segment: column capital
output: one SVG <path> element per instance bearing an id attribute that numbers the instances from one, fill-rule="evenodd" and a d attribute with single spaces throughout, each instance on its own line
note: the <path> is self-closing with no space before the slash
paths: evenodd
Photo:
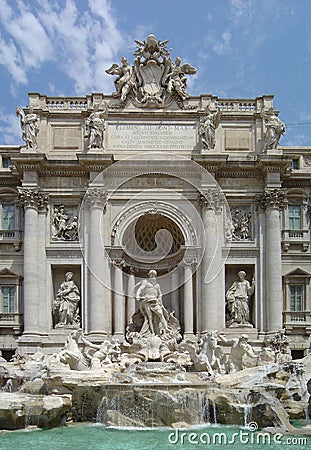
<path id="1" fill-rule="evenodd" d="M 49 194 L 43 192 L 38 188 L 32 188 L 34 189 L 28 188 L 18 187 L 19 197 L 18 201 L 19 205 L 25 208 L 32 208 L 38 211 L 46 210 L 48 204 Z"/>
<path id="2" fill-rule="evenodd" d="M 218 213 L 222 211 L 224 200 L 224 195 L 221 189 L 215 188 L 211 188 L 213 189 L 208 189 L 200 192 L 199 197 L 199 202 L 202 208 L 204 207 L 204 208 L 212 210 Z"/>
<path id="3" fill-rule="evenodd" d="M 105 211 L 108 200 L 108 196 L 107 191 L 101 188 L 95 187 L 89 187 L 85 195 L 84 200 L 87 206 L 91 208 L 93 207 L 102 209 Z"/>
<path id="4" fill-rule="evenodd" d="M 193 267 L 197 264 L 197 260 L 194 258 L 183 258 L 182 263 L 183 266 L 186 267 Z"/>
<path id="5" fill-rule="evenodd" d="M 111 259 L 111 264 L 115 267 L 120 268 L 122 270 L 127 267 L 126 263 L 125 263 L 124 259 L 114 258 L 116 259 Z"/>
<path id="6" fill-rule="evenodd" d="M 135 275 L 138 271 L 136 267 L 126 264 L 123 260 L 124 264 L 124 269 L 125 273 L 126 273 L 130 276 L 135 276 Z"/>
<path id="7" fill-rule="evenodd" d="M 275 209 L 282 210 L 286 208 L 287 206 L 287 193 L 286 189 L 271 189 L 265 188 L 264 193 L 256 196 L 257 204 L 258 202 L 258 207 L 264 210 L 271 209 Z"/>

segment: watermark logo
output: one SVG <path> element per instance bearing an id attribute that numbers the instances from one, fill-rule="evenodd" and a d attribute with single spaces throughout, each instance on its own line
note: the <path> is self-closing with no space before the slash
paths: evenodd
<path id="1" fill-rule="evenodd" d="M 258 447 L 281 445 L 294 447 L 301 448 L 309 446 L 308 437 L 304 436 L 288 436 L 281 433 L 271 434 L 267 432 L 258 431 L 258 424 L 255 422 L 250 422 L 247 427 L 231 433 L 229 428 L 227 432 L 212 428 L 208 431 L 201 432 L 190 430 L 189 431 L 178 429 L 175 430 L 168 435 L 168 442 L 172 445 L 186 445 L 188 449 L 190 445 L 200 446 L 237 445 L 239 449 L 245 445 L 260 446 Z"/>

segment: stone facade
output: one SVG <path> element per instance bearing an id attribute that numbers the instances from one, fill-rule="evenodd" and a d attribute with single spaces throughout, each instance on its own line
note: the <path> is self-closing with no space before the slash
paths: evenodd
<path id="1" fill-rule="evenodd" d="M 116 91 L 111 96 L 98 93 L 75 98 L 48 97 L 37 93 L 29 93 L 29 106 L 18 110 L 25 146 L 1 146 L 0 193 L 1 210 L 0 259 L 1 306 L 0 313 L 0 348 L 8 355 L 18 348 L 20 352 L 53 351 L 60 349 L 69 330 L 78 326 L 96 342 L 108 335 L 124 339 L 127 324 L 136 309 L 135 286 L 152 269 L 157 270 L 165 307 L 179 318 L 183 339 L 193 339 L 207 331 L 219 330 L 228 336 L 236 337 L 246 330 L 252 343 L 258 345 L 284 326 L 293 349 L 301 356 L 310 346 L 311 321 L 310 204 L 311 147 L 283 147 L 278 144 L 285 129 L 273 105 L 273 96 L 263 96 L 252 99 L 222 99 L 212 95 L 189 96 L 185 81 L 197 70 L 177 58 L 173 63 L 165 42 L 156 41 L 151 34 L 145 42 L 138 42 L 132 66 L 124 57 L 121 66 L 115 64 L 107 71 L 115 77 Z M 69 272 L 75 288 L 69 294 L 60 292 Z M 244 320 L 238 319 L 239 309 L 244 304 Z M 67 314 L 64 320 L 59 319 L 59 308 Z M 239 272 L 244 272 L 242 281 L 237 278 Z"/>

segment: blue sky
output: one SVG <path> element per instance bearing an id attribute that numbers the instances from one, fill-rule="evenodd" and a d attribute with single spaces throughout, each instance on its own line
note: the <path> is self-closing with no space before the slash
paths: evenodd
<path id="1" fill-rule="evenodd" d="M 287 124 L 287 131 L 280 141 L 281 145 L 311 145 L 311 0 L 145 0 L 0 0 L 0 144 L 21 144 L 19 120 L 15 116 L 16 106 L 26 106 L 28 102 L 27 92 L 39 92 L 46 95 L 67 96 L 84 95 L 94 92 L 102 92 L 109 94 L 114 91 L 113 78 L 104 71 L 124 55 L 132 63 L 135 47 L 134 39 L 144 40 L 151 31 L 161 40 L 169 39 L 172 59 L 178 56 L 199 70 L 195 76 L 189 77 L 188 90 L 190 94 L 210 93 L 222 98 L 253 98 L 266 94 L 275 94 L 274 106 L 280 110 L 280 118 Z"/>

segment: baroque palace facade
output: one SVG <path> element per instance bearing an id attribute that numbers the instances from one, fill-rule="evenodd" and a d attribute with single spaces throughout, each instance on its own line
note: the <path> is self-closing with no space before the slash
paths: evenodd
<path id="1" fill-rule="evenodd" d="M 173 62 L 165 42 L 150 34 L 145 42 L 138 41 L 132 65 L 124 58 L 106 71 L 114 77 L 115 91 L 111 96 L 98 93 L 75 98 L 48 97 L 37 93 L 29 93 L 29 106 L 18 109 L 24 146 L 0 146 L 1 163 L 0 176 L 0 348 L 7 359 L 15 352 L 53 352 L 61 348 L 70 330 L 80 327 L 96 342 L 108 335 L 123 340 L 127 325 L 140 301 L 135 298 L 135 285 L 151 271 L 155 270 L 165 306 L 179 320 L 183 339 L 195 339 L 208 330 L 219 330 L 227 336 L 236 337 L 246 333 L 253 345 L 258 347 L 277 331 L 285 328 L 294 357 L 302 357 L 309 350 L 311 328 L 310 197 L 311 147 L 281 147 L 278 142 L 286 129 L 273 105 L 273 96 L 266 95 L 252 99 L 221 99 L 212 95 L 190 96 L 187 91 L 187 80 L 197 70 L 178 58 Z"/>

